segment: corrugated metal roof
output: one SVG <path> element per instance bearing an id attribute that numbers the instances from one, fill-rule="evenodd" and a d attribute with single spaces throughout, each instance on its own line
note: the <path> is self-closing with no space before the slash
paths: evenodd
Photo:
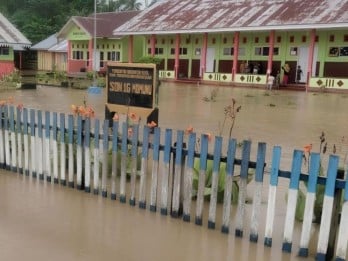
<path id="1" fill-rule="evenodd" d="M 68 48 L 67 40 L 58 41 L 56 34 L 53 34 L 47 38 L 31 47 L 31 49 L 36 50 L 46 51 L 53 52 L 67 52 L 67 46 Z"/>
<path id="2" fill-rule="evenodd" d="M 172 0 L 174 1 L 160 2 L 147 9 L 129 21 L 114 30 L 114 34 L 120 35 L 135 34 L 169 33 L 238 31 L 260 30 L 299 28 L 307 29 L 312 28 L 341 28 L 348 27 L 348 0 L 263 0 L 259 1 L 251 0 L 219 0 Z"/>
<path id="3" fill-rule="evenodd" d="M 67 52 L 68 48 L 68 41 L 66 40 L 64 40 L 60 42 L 48 49 L 49 52 Z"/>
<path id="4" fill-rule="evenodd" d="M 4 43 L 9 45 L 10 46 L 14 47 L 19 48 L 22 46 L 27 47 L 31 45 L 31 43 L 23 34 L 0 13 L 0 44 Z"/>
<path id="5" fill-rule="evenodd" d="M 128 21 L 135 16 L 141 12 L 139 11 L 121 11 L 123 12 L 118 12 L 96 13 L 96 36 L 99 38 L 105 37 L 110 38 L 115 37 L 113 34 L 113 30 Z M 74 24 L 75 24 L 82 28 L 87 33 L 92 37 L 94 34 L 94 14 L 87 17 L 75 16 L 71 18 L 58 34 L 59 38 L 64 38 Z"/>
<path id="6" fill-rule="evenodd" d="M 57 44 L 58 40 L 55 34 L 52 35 L 36 44 L 31 47 L 31 49 L 36 50 L 46 50 Z"/>

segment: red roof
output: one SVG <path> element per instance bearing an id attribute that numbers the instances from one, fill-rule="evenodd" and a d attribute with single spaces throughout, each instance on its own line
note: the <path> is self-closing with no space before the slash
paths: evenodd
<path id="1" fill-rule="evenodd" d="M 348 0 L 265 0 L 261 1 L 249 0 L 182 0 L 173 0 L 155 4 L 152 8 L 146 9 L 138 15 L 123 25 L 114 30 L 114 34 L 128 34 L 175 33 L 237 31 L 281 29 L 286 30 L 294 28 L 348 28 Z"/>
<path id="2" fill-rule="evenodd" d="M 116 37 L 113 34 L 113 30 L 128 21 L 135 16 L 141 12 L 139 11 L 121 11 L 123 12 L 118 12 L 96 13 L 96 35 L 99 39 L 104 37 L 109 38 Z M 63 37 L 70 29 L 73 24 L 75 24 L 80 27 L 87 32 L 90 36 L 94 36 L 94 13 L 90 16 L 86 17 L 77 16 L 73 16 L 61 30 L 58 34 L 58 37 Z"/>

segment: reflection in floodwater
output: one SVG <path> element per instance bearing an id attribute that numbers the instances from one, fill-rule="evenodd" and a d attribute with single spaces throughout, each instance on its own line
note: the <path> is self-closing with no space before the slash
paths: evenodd
<path id="1" fill-rule="evenodd" d="M 301 224 L 295 224 L 293 248 L 296 253 L 282 254 L 280 241 L 273 242 L 273 248 L 264 248 L 263 243 L 263 234 L 258 235 L 260 239 L 257 244 L 249 242 L 248 231 L 243 239 L 235 238 L 233 233 L 226 235 L 206 229 L 207 213 L 204 214 L 202 227 L 187 223 L 124 204 L 63 187 L 49 184 L 30 178 L 2 171 L 0 195 L 2 207 L 0 215 L 3 229 L 0 238 L 2 247 L 1 254 L 3 260 L 18 260 L 24 256 L 29 260 L 98 260 L 105 259 L 132 260 L 299 260 L 297 253 Z M 191 125 L 197 133 L 207 133 L 218 134 L 224 117 L 224 107 L 230 104 L 233 97 L 241 109 L 237 116 L 232 135 L 239 142 L 245 139 L 252 139 L 254 151 L 258 142 L 267 142 L 267 161 L 269 165 L 273 145 L 280 145 L 282 149 L 281 169 L 290 170 L 293 149 L 302 149 L 307 144 L 313 144 L 313 151 L 319 151 L 321 131 L 326 133 L 327 153 L 331 153 L 334 143 L 341 158 L 341 164 L 346 156 L 348 144 L 345 136 L 348 130 L 348 123 L 344 120 L 348 109 L 347 96 L 343 94 L 309 93 L 289 91 L 278 91 L 268 92 L 258 89 L 187 85 L 183 84 L 163 83 L 160 88 L 159 103 L 160 112 L 159 123 L 160 128 L 184 129 Z M 86 91 L 52 87 L 40 87 L 36 90 L 17 90 L 0 92 L 2 100 L 12 96 L 16 103 L 23 103 L 24 107 L 59 112 L 70 113 L 70 104 L 82 105 L 85 99 L 95 110 L 97 118 L 103 119 L 106 100 L 105 93 L 98 95 L 88 95 Z M 284 206 L 287 182 L 283 182 L 279 189 L 274 238 L 282 238 L 284 221 L 285 211 Z M 310 249 L 310 256 L 315 256 L 315 244 L 317 235 L 314 231 Z M 217 92 L 215 101 L 206 102 L 203 98 L 210 95 L 213 90 Z M 267 199 L 266 184 L 262 202 L 266 210 Z M 232 208 L 232 216 L 236 214 L 236 209 Z M 252 197 L 252 191 L 248 191 L 248 197 Z M 227 129 L 222 135 L 227 137 Z"/>

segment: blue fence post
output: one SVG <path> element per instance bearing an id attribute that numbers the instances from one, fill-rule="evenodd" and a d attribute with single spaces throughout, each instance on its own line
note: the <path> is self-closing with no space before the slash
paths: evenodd
<path id="1" fill-rule="evenodd" d="M 137 124 L 132 127 L 132 139 L 131 158 L 131 177 L 130 198 L 129 203 L 131 206 L 135 206 L 136 202 L 135 196 L 136 184 L 137 168 L 138 148 L 139 129 L 139 125 Z"/>
<path id="2" fill-rule="evenodd" d="M 20 107 L 17 107 L 16 114 L 17 112 L 16 123 L 16 131 L 17 139 L 18 157 L 18 169 L 20 174 L 23 174 L 23 154 L 22 135 L 22 124 L 21 120 L 22 116 L 21 109 Z"/>
<path id="3" fill-rule="evenodd" d="M 348 238 L 348 175 L 346 175 L 345 185 L 344 192 L 342 208 L 340 223 L 338 234 L 336 252 L 336 261 L 342 261 L 346 260 L 347 249 L 348 245 L 347 246 Z"/>
<path id="4" fill-rule="evenodd" d="M 220 164 L 222 149 L 222 137 L 215 137 L 214 153 L 212 179 L 211 191 L 209 208 L 208 221 L 208 228 L 211 229 L 215 229 L 216 219 L 216 212 L 217 200 L 218 186 L 220 170 Z"/>
<path id="5" fill-rule="evenodd" d="M 94 195 L 98 195 L 99 193 L 99 154 L 100 156 L 99 150 L 100 128 L 100 123 L 99 119 L 96 119 L 95 121 L 94 134 L 94 153 L 93 160 L 94 158 L 93 173 L 93 193 Z"/>
<path id="6" fill-rule="evenodd" d="M 308 256 L 308 247 L 310 239 L 313 217 L 314 206 L 316 197 L 317 184 L 318 176 L 320 168 L 320 154 L 312 152 L 310 156 L 310 164 L 309 177 L 308 181 L 306 198 L 305 207 L 304 217 L 302 226 L 302 230 L 300 243 L 299 256 L 306 257 Z"/>
<path id="7" fill-rule="evenodd" d="M 118 136 L 119 122 L 117 121 L 113 121 L 112 134 L 112 165 L 111 186 L 111 198 L 112 200 L 116 200 L 117 196 L 116 189 L 116 181 L 118 173 L 117 172 L 119 166 L 118 165 Z"/>
<path id="8" fill-rule="evenodd" d="M 225 179 L 224 196 L 222 220 L 221 232 L 225 234 L 229 234 L 230 215 L 231 211 L 232 189 L 233 182 L 234 168 L 235 155 L 236 151 L 237 143 L 235 139 L 230 139 L 228 145 L 227 157 L 226 166 L 226 175 Z"/>
<path id="9" fill-rule="evenodd" d="M 107 183 L 108 165 L 108 159 L 109 139 L 109 120 L 105 120 L 104 122 L 103 129 L 103 152 L 102 171 L 102 182 L 101 186 L 102 194 L 103 197 L 107 197 L 107 186 L 106 181 Z"/>
<path id="10" fill-rule="evenodd" d="M 264 172 L 265 163 L 266 149 L 266 143 L 261 143 L 261 141 L 258 145 L 257 158 L 255 176 L 255 186 L 253 198 L 253 205 L 251 217 L 250 233 L 250 237 L 249 238 L 251 242 L 257 242 L 258 240 L 258 232 L 260 215 L 261 207 L 262 195 L 262 191 Z"/>
<path id="11" fill-rule="evenodd" d="M 37 140 L 36 144 L 37 144 L 36 148 L 37 154 L 37 169 L 38 175 L 40 180 L 44 180 L 43 169 L 43 139 L 43 127 L 42 116 L 42 112 L 43 111 L 39 110 L 37 112 L 37 120 L 38 118 L 37 124 L 37 128 L 38 132 L 37 136 Z"/>
<path id="12" fill-rule="evenodd" d="M 270 247 L 272 246 L 272 240 L 273 228 L 275 212 L 276 196 L 278 181 L 279 168 L 280 164 L 281 151 L 281 147 L 280 146 L 276 146 L 273 148 L 272 161 L 269 190 L 268 199 L 267 212 L 266 219 L 265 236 L 264 241 L 264 245 Z"/>
<path id="13" fill-rule="evenodd" d="M 195 153 L 196 137 L 196 133 L 190 133 L 188 142 L 187 161 L 186 166 L 187 166 L 184 177 L 184 192 L 183 213 L 183 220 L 186 222 L 190 222 L 190 214 L 192 199 L 192 187 L 193 179 L 194 167 Z"/>
<path id="14" fill-rule="evenodd" d="M 12 106 L 10 106 L 10 120 L 11 146 L 11 171 L 13 172 L 17 172 L 17 152 L 16 143 L 15 126 L 14 107 Z"/>
<path id="15" fill-rule="evenodd" d="M 69 175 L 68 181 L 68 185 L 70 188 L 74 188 L 74 154 L 73 150 L 74 144 L 74 117 L 73 115 L 69 115 L 68 118 L 68 155 L 69 159 L 68 166 L 68 177 Z"/>
<path id="16" fill-rule="evenodd" d="M 11 170 L 11 162 L 10 147 L 9 128 L 9 119 L 8 108 L 6 104 L 4 107 L 4 131 L 5 151 L 5 167 L 7 171 Z"/>
<path id="17" fill-rule="evenodd" d="M 83 143 L 84 151 L 84 190 L 86 193 L 90 193 L 91 189 L 90 180 L 91 174 L 91 170 L 90 165 L 91 167 L 90 160 L 90 119 L 88 116 L 85 120 L 84 125 L 84 139 L 83 137 L 84 145 Z"/>
<path id="18" fill-rule="evenodd" d="M 5 154 L 4 147 L 5 149 L 4 142 L 4 130 L 3 132 L 5 117 L 3 111 L 3 106 L 0 106 L 0 168 L 3 169 L 5 168 Z"/>
<path id="19" fill-rule="evenodd" d="M 160 204 L 161 211 L 161 215 L 167 215 L 168 213 L 168 206 L 169 186 L 170 165 L 171 154 L 172 138 L 172 130 L 170 129 L 166 129 L 165 134 L 165 143 L 163 159 L 163 167 L 162 176 L 161 197 L 161 201 L 160 199 L 161 205 Z"/>
<path id="20" fill-rule="evenodd" d="M 23 111 L 23 131 L 24 149 L 24 172 L 26 176 L 28 176 L 30 175 L 29 162 L 29 145 L 28 126 L 28 112 L 27 108 L 24 108 Z"/>
<path id="21" fill-rule="evenodd" d="M 339 158 L 337 155 L 330 155 L 326 181 L 325 192 L 323 204 L 322 214 L 320 227 L 318 239 L 318 244 L 317 249 L 316 260 L 321 261 L 330 260 L 333 255 L 331 247 L 333 247 L 334 243 L 335 242 L 329 242 L 330 236 L 330 232 L 332 221 L 332 217 L 334 205 L 335 187 Z"/>
<path id="22" fill-rule="evenodd" d="M 44 174 L 46 177 L 47 182 L 51 182 L 51 161 L 50 144 L 51 132 L 50 117 L 50 113 L 51 112 L 47 111 L 45 113 L 45 167 Z"/>
<path id="23" fill-rule="evenodd" d="M 53 122 L 52 131 L 53 133 L 52 138 L 53 156 L 53 170 L 54 184 L 58 184 L 59 183 L 59 179 L 58 160 L 58 146 L 57 141 L 58 123 L 58 116 L 56 112 L 54 112 L 53 115 Z"/>
<path id="24" fill-rule="evenodd" d="M 126 200 L 126 180 L 127 170 L 128 150 L 128 125 L 125 121 L 122 126 L 122 134 L 121 153 L 121 169 L 120 188 L 120 202 L 125 204 Z"/>
<path id="25" fill-rule="evenodd" d="M 60 184 L 64 186 L 66 186 L 66 155 L 65 132 L 66 134 L 65 127 L 65 115 L 66 114 L 62 113 L 60 115 L 60 127 L 59 125 L 60 133 Z"/>
<path id="26" fill-rule="evenodd" d="M 83 147 L 82 138 L 82 128 L 83 130 L 82 121 L 82 117 L 79 115 L 77 119 L 77 136 L 76 155 L 76 162 L 77 168 L 76 166 L 77 171 L 76 176 L 77 189 L 79 190 L 83 190 L 84 183 L 82 169 L 83 159 L 83 155 L 82 149 L 83 151 L 82 145 Z"/>
<path id="27" fill-rule="evenodd" d="M 149 142 L 150 128 L 147 126 L 144 127 L 143 136 L 143 142 L 142 146 L 141 163 L 140 179 L 139 194 L 139 208 L 144 209 L 146 209 L 146 194 L 147 174 L 148 162 Z"/>
<path id="28" fill-rule="evenodd" d="M 235 236 L 239 237 L 243 237 L 244 224 L 245 214 L 245 206 L 247 187 L 248 174 L 250 157 L 251 143 L 252 142 L 248 140 L 244 140 L 246 141 L 243 141 L 242 153 L 242 157 L 240 179 L 239 189 L 238 206 L 236 219 L 236 223 Z"/>
<path id="29" fill-rule="evenodd" d="M 152 165 L 151 184 L 150 205 L 150 211 L 155 212 L 156 212 L 157 208 L 157 192 L 158 182 L 159 162 L 159 157 L 160 149 L 159 151 L 160 145 L 160 128 L 156 127 L 154 130 L 153 143 L 153 160 Z"/>
<path id="30" fill-rule="evenodd" d="M 202 218 L 204 199 L 205 182 L 206 176 L 207 165 L 208 145 L 208 137 L 206 134 L 202 134 L 204 135 L 201 135 L 201 144 L 200 161 L 199 178 L 198 182 L 197 201 L 196 209 L 195 222 L 196 225 L 202 225 Z"/>
<path id="31" fill-rule="evenodd" d="M 36 135 L 35 126 L 35 111 L 32 109 L 30 109 L 30 133 L 31 135 L 30 140 L 31 156 L 30 154 L 31 160 L 31 169 L 32 177 L 35 178 L 36 178 L 37 174 L 36 163 L 36 150 L 35 133 Z"/>
<path id="32" fill-rule="evenodd" d="M 182 171 L 183 151 L 184 144 L 183 143 L 184 131 L 180 130 L 178 131 L 177 132 L 177 140 L 174 147 L 175 150 L 174 167 L 172 187 L 173 192 L 172 195 L 172 203 L 171 216 L 177 218 L 181 213 L 182 205 L 181 207 L 182 202 L 180 202 L 180 198 L 181 190 L 184 188 L 181 188 Z"/>
<path id="33" fill-rule="evenodd" d="M 288 193 L 287 208 L 285 220 L 284 231 L 284 236 L 282 248 L 283 252 L 291 252 L 292 246 L 292 239 L 294 227 L 296 209 L 298 192 L 302 164 L 303 152 L 298 150 L 294 150 L 293 159 L 291 173 L 290 183 Z"/>

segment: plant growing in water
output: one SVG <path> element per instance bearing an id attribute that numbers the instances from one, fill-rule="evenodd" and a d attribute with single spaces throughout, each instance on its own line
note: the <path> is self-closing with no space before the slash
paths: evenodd
<path id="1" fill-rule="evenodd" d="M 325 185 L 317 184 L 315 204 L 314 205 L 314 211 L 315 223 L 320 223 L 322 212 L 323 203 L 325 191 Z M 299 191 L 297 201 L 295 216 L 297 221 L 303 221 L 304 216 L 306 196 L 302 189 L 300 187 Z M 323 131 L 319 138 L 320 143 L 319 144 L 319 150 L 321 158 L 320 163 L 319 171 L 318 176 L 324 176 L 324 169 L 322 165 L 322 157 L 328 150 L 328 145 L 325 133 Z M 309 164 L 312 148 L 312 144 L 304 145 L 303 163 L 307 168 L 309 173 Z M 332 154 L 337 154 L 337 149 L 336 144 L 332 144 L 332 151 L 331 149 Z M 344 145 L 346 142 L 343 136 L 340 143 Z M 344 157 L 344 162 L 346 162 L 347 156 L 346 151 Z M 342 167 L 339 167 L 338 171 L 344 171 Z M 302 182 L 307 187 L 309 182 Z"/>
<path id="2" fill-rule="evenodd" d="M 219 129 L 219 135 L 222 136 L 226 128 L 228 128 L 228 139 L 231 139 L 233 130 L 238 112 L 241 110 L 241 106 L 237 104 L 236 100 L 232 97 L 231 102 L 232 103 L 224 107 L 224 118 L 222 123 Z M 221 203 L 223 201 L 225 185 L 226 169 L 226 163 L 221 161 L 219 173 L 218 182 L 217 202 Z M 204 194 L 206 198 L 209 198 L 212 192 L 213 168 L 213 160 L 209 159 L 208 158 L 205 179 L 205 189 Z M 198 188 L 199 173 L 200 167 L 200 162 L 199 158 L 196 158 L 194 164 L 193 189 L 193 196 L 196 196 Z M 235 179 L 232 185 L 232 203 L 237 205 L 238 201 L 239 188 L 238 181 L 239 180 Z M 193 132 L 193 128 L 190 126 L 185 133 L 188 134 Z M 200 139 L 197 139 L 196 150 L 199 150 L 200 144 Z M 212 138 L 212 135 L 209 133 L 207 133 L 209 142 Z"/>

